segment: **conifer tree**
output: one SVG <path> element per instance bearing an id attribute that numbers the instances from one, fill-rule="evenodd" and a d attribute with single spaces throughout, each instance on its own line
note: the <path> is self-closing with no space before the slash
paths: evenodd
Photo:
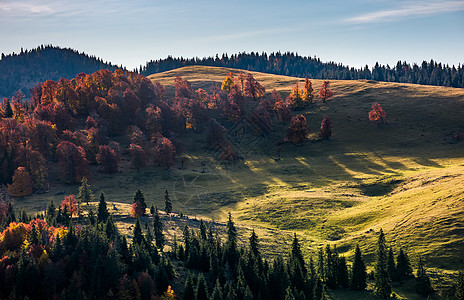
<path id="1" fill-rule="evenodd" d="M 338 258 L 337 267 L 337 282 L 339 286 L 340 284 L 343 288 L 347 288 L 349 284 L 348 271 L 348 270 L 345 257 L 340 257 Z"/>
<path id="2" fill-rule="evenodd" d="M 234 223 L 232 219 L 231 213 L 229 211 L 228 217 L 228 221 L 226 226 L 227 234 L 227 240 L 230 245 L 234 248 L 236 248 L 237 242 L 237 230 Z"/>
<path id="3" fill-rule="evenodd" d="M 4 110 L 3 114 L 5 118 L 12 118 L 13 116 L 13 111 L 11 106 L 10 101 L 9 99 L 6 99 L 5 104 Z"/>
<path id="4" fill-rule="evenodd" d="M 133 203 L 140 202 L 140 203 L 142 206 L 144 214 L 147 207 L 143 193 L 140 189 L 138 189 L 134 196 L 134 200 Z"/>
<path id="5" fill-rule="evenodd" d="M 140 219 L 138 218 L 135 225 L 133 233 L 133 239 L 132 244 L 142 245 L 144 241 L 144 237 L 142 231 L 141 225 L 140 223 Z"/>
<path id="6" fill-rule="evenodd" d="M 224 299 L 221 287 L 219 280 L 217 280 L 215 285 L 210 299 L 213 300 L 220 300 Z"/>
<path id="7" fill-rule="evenodd" d="M 366 268 L 362 258 L 361 250 L 360 249 L 358 244 L 355 251 L 355 256 L 352 269 L 351 278 L 351 288 L 355 290 L 363 290 L 367 287 L 366 282 Z"/>
<path id="8" fill-rule="evenodd" d="M 195 293 L 192 275 L 189 273 L 187 276 L 184 287 L 183 299 L 186 300 L 194 300 L 195 298 Z"/>
<path id="9" fill-rule="evenodd" d="M 97 219 L 98 223 L 102 223 L 107 222 L 109 215 L 109 214 L 106 201 L 105 202 L 105 197 L 103 192 L 101 192 L 100 199 L 98 206 Z"/>
<path id="10" fill-rule="evenodd" d="M 158 210 L 156 207 L 155 210 L 153 220 L 153 229 L 155 240 L 156 245 L 159 249 L 163 249 L 164 244 L 165 242 L 165 238 L 163 232 L 163 224 L 161 221 Z"/>
<path id="11" fill-rule="evenodd" d="M 195 293 L 195 300 L 207 300 L 209 299 L 208 294 L 208 289 L 206 281 L 202 273 L 201 272 L 198 278 Z"/>
<path id="12" fill-rule="evenodd" d="M 292 244 L 292 248 L 291 252 L 290 261 L 293 261 L 297 263 L 297 264 L 301 269 L 303 273 L 303 275 L 306 274 L 306 269 L 304 260 L 303 256 L 296 233 L 294 233 L 294 238 Z"/>
<path id="13" fill-rule="evenodd" d="M 392 248 L 390 248 L 388 253 L 387 268 L 391 281 L 397 281 L 396 270 L 396 266 L 394 258 L 394 256 Z"/>
<path id="14" fill-rule="evenodd" d="M 416 293 L 425 297 L 428 296 L 433 293 L 433 290 L 429 276 L 428 276 L 422 259 L 420 256 L 415 282 L 415 287 Z"/>
<path id="15" fill-rule="evenodd" d="M 375 268 L 375 292 L 378 297 L 383 298 L 388 298 L 391 293 L 391 284 L 388 272 L 387 265 L 387 254 L 385 237 L 382 228 L 378 239 L 377 248 Z"/>
<path id="16" fill-rule="evenodd" d="M 88 206 L 89 202 L 94 202 L 94 195 L 93 193 L 86 177 L 83 177 L 79 188 L 77 197 L 76 197 L 80 204 L 85 202 Z"/>
<path id="17" fill-rule="evenodd" d="M 207 238 L 207 231 L 206 226 L 203 220 L 200 220 L 200 236 L 202 240 L 206 240 Z"/>
<path id="18" fill-rule="evenodd" d="M 323 248 L 319 248 L 318 252 L 317 263 L 317 272 L 319 276 L 323 281 L 325 277 L 324 254 L 323 251 Z"/>
<path id="19" fill-rule="evenodd" d="M 167 214 L 171 214 L 172 210 L 172 204 L 170 199 L 169 194 L 167 190 L 166 189 L 164 195 L 165 207 L 165 211 Z"/>
<path id="20" fill-rule="evenodd" d="M 458 300 L 464 300 L 464 273 L 461 271 L 459 271 L 456 285 L 456 289 L 455 296 L 457 299 Z"/>
<path id="21" fill-rule="evenodd" d="M 252 254 L 258 257 L 260 256 L 259 245 L 259 241 L 254 229 L 253 230 L 249 240 L 249 248 Z"/>
<path id="22" fill-rule="evenodd" d="M 406 251 L 405 253 L 401 247 L 398 255 L 397 258 L 396 272 L 397 270 L 397 279 L 400 280 L 405 280 L 411 277 L 412 277 L 413 273 L 412 272 L 412 268 L 408 257 L 406 253 Z"/>

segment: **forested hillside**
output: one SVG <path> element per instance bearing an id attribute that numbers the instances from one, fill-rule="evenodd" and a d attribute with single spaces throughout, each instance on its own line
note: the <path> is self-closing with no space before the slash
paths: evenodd
<path id="1" fill-rule="evenodd" d="M 282 53 L 278 52 L 269 54 L 265 53 L 260 54 L 256 52 L 244 53 L 235 54 L 201 58 L 177 58 L 169 57 L 165 59 L 153 60 L 140 67 L 139 72 L 145 76 L 190 65 L 212 66 L 234 68 L 274 74 L 298 77 L 307 77 L 315 79 L 332 79 L 343 80 L 366 79 L 370 80 L 428 85 L 455 87 L 464 87 L 464 67 L 460 65 L 456 67 L 443 64 L 432 60 L 423 62 L 419 65 L 400 61 L 394 66 L 376 64 L 374 67 L 366 67 L 359 69 L 351 68 L 340 63 L 330 62 L 325 63 L 315 57 L 306 57 L 290 52 Z"/>
<path id="2" fill-rule="evenodd" d="M 42 45 L 35 49 L 29 50 L 21 49 L 21 53 L 6 54 L 2 54 L 0 62 L 0 97 L 10 97 L 20 89 L 24 94 L 29 95 L 29 89 L 37 83 L 49 80 L 53 80 L 57 81 L 62 78 L 70 79 L 81 73 L 92 73 L 98 70 L 103 69 L 113 70 L 117 67 L 98 58 L 85 54 L 69 48 L 62 48 L 49 45 L 46 46 Z"/>

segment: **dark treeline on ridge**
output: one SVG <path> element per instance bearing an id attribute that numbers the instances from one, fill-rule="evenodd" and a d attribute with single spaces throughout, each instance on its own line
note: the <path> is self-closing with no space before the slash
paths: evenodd
<path id="1" fill-rule="evenodd" d="M 62 48 L 50 45 L 41 45 L 35 49 L 29 50 L 21 49 L 21 53 L 5 54 L 1 53 L 0 68 L 0 96 L 12 96 L 16 91 L 21 90 L 24 94 L 28 95 L 29 89 L 37 83 L 49 80 L 53 80 L 57 81 L 62 78 L 73 78 L 80 73 L 92 73 L 102 69 L 114 70 L 118 67 L 102 60 L 102 59 L 82 53 L 70 48 Z"/>
<path id="2" fill-rule="evenodd" d="M 199 65 L 235 68 L 281 75 L 319 79 L 350 80 L 362 79 L 382 81 L 453 87 L 464 87 L 464 69 L 462 65 L 455 67 L 432 61 L 428 62 L 424 61 L 419 65 L 400 61 L 394 66 L 376 64 L 371 70 L 367 65 L 360 69 L 353 68 L 332 62 L 323 63 L 319 58 L 302 56 L 291 52 L 282 53 L 278 52 L 269 54 L 264 53 L 260 54 L 256 52 L 244 53 L 229 55 L 201 58 L 174 58 L 170 56 L 167 58 L 148 62 L 145 67 L 140 66 L 139 72 L 146 76 L 152 74 L 166 71 L 189 65 Z"/>

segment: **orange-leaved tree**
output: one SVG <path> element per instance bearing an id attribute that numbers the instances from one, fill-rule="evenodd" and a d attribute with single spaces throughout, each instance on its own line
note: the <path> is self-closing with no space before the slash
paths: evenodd
<path id="1" fill-rule="evenodd" d="M 384 124 L 386 121 L 386 114 L 380 104 L 376 102 L 375 101 L 372 105 L 371 110 L 369 113 L 369 120 L 378 124 L 379 126 Z"/>
<path id="2" fill-rule="evenodd" d="M 318 93 L 318 97 L 323 101 L 321 102 L 326 102 L 326 100 L 333 96 L 333 91 L 329 89 L 329 86 L 330 82 L 328 81 L 324 81 L 320 88 Z"/>
<path id="3" fill-rule="evenodd" d="M 32 190 L 33 186 L 31 178 L 29 173 L 27 172 L 25 167 L 18 167 L 15 171 L 13 176 L 12 179 L 12 184 L 8 186 L 8 190 L 12 196 L 20 197 L 25 196 L 32 194 Z"/>

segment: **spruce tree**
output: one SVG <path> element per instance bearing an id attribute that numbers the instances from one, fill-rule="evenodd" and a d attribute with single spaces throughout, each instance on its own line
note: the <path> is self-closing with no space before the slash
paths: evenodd
<path id="1" fill-rule="evenodd" d="M 430 280 L 429 276 L 428 276 L 422 259 L 420 256 L 415 282 L 415 287 L 416 293 L 425 297 L 428 296 L 433 293 L 433 289 Z"/>
<path id="2" fill-rule="evenodd" d="M 304 276 L 306 273 L 306 269 L 304 260 L 302 252 L 299 243 L 296 233 L 294 233 L 294 238 L 292 244 L 292 248 L 291 252 L 290 261 L 296 263 L 296 264 L 301 270 Z"/>
<path id="3" fill-rule="evenodd" d="M 219 280 L 217 280 L 215 285 L 210 299 L 213 300 L 220 300 L 224 299 L 221 287 Z"/>
<path id="4" fill-rule="evenodd" d="M 375 292 L 378 297 L 383 298 L 388 298 L 391 293 L 391 284 L 388 272 L 387 265 L 387 254 L 385 237 L 382 229 L 381 228 L 377 246 L 376 260 L 375 267 Z"/>
<path id="5" fill-rule="evenodd" d="M 343 288 L 347 288 L 349 286 L 349 282 L 348 271 L 345 257 L 340 257 L 338 258 L 337 269 L 337 282 L 339 286 L 340 284 Z"/>
<path id="6" fill-rule="evenodd" d="M 226 226 L 227 236 L 227 242 L 234 248 L 236 247 L 237 243 L 237 230 L 234 223 L 232 219 L 231 213 L 229 211 L 228 217 L 228 221 Z"/>
<path id="7" fill-rule="evenodd" d="M 86 177 L 83 177 L 81 184 L 79 188 L 77 197 L 75 198 L 80 202 L 78 203 L 83 203 L 85 202 L 88 206 L 89 202 L 94 202 L 94 195 L 93 193 Z"/>
<path id="8" fill-rule="evenodd" d="M 201 272 L 198 278 L 195 293 L 195 300 L 207 300 L 209 299 L 208 294 L 208 289 L 206 281 L 202 273 Z"/>
<path id="9" fill-rule="evenodd" d="M 143 193 L 140 189 L 138 189 L 134 196 L 134 200 L 133 203 L 139 202 L 142 206 L 144 214 L 147 207 Z"/>
<path id="10" fill-rule="evenodd" d="M 195 293 L 193 279 L 191 274 L 188 274 L 185 283 L 184 288 L 183 299 L 186 300 L 194 300 L 195 298 Z"/>
<path id="11" fill-rule="evenodd" d="M 142 231 L 141 225 L 140 223 L 140 219 L 138 218 L 135 225 L 133 233 L 133 239 L 132 244 L 142 245 L 144 241 L 144 237 Z"/>
<path id="12" fill-rule="evenodd" d="M 456 289 L 455 296 L 457 300 L 464 300 L 464 273 L 461 271 L 459 271 L 456 285 Z"/>
<path id="13" fill-rule="evenodd" d="M 97 218 L 98 222 L 98 223 L 102 223 L 107 222 L 109 215 L 109 214 L 106 201 L 105 202 L 105 197 L 103 192 L 101 192 L 100 199 L 98 206 Z"/>
<path id="14" fill-rule="evenodd" d="M 257 257 L 260 256 L 259 245 L 259 241 L 254 229 L 253 228 L 249 241 L 249 248 L 251 253 Z"/>
<path id="15" fill-rule="evenodd" d="M 5 106 L 4 110 L 4 114 L 3 112 L 5 118 L 12 118 L 13 116 L 13 112 L 11 106 L 10 101 L 7 97 Z"/>
<path id="16" fill-rule="evenodd" d="M 203 220 L 200 220 L 200 236 L 202 240 L 206 240 L 207 238 L 207 229 L 205 223 L 204 224 Z"/>
<path id="17" fill-rule="evenodd" d="M 155 210 L 153 220 L 153 231 L 157 248 L 161 249 L 162 251 L 165 242 L 165 238 L 163 232 L 163 224 L 161 221 L 158 210 L 156 207 Z"/>
<path id="18" fill-rule="evenodd" d="M 351 278 L 351 288 L 355 290 L 364 290 L 366 287 L 366 279 L 367 275 L 366 272 L 366 268 L 362 258 L 361 250 L 360 249 L 358 244 L 355 251 L 355 256 L 352 269 Z"/>
<path id="19" fill-rule="evenodd" d="M 55 220 L 56 222 L 56 209 L 53 201 L 50 201 L 50 202 L 47 208 L 46 215 L 47 224 L 51 226 L 53 225 L 53 221 Z"/>
<path id="20" fill-rule="evenodd" d="M 393 252 L 392 248 L 390 248 L 388 253 L 387 266 L 388 273 L 391 280 L 392 281 L 397 281 L 397 277 L 396 274 L 397 274 L 395 261 Z"/>
<path id="21" fill-rule="evenodd" d="M 169 194 L 167 190 L 166 189 L 164 195 L 165 207 L 165 211 L 167 214 L 171 214 L 172 212 L 172 204 L 170 199 Z"/>
<path id="22" fill-rule="evenodd" d="M 401 247 L 398 255 L 397 258 L 397 266 L 396 264 L 397 278 L 399 280 L 406 280 L 414 275 L 412 273 L 412 268 L 408 257 L 406 253 L 406 251 L 405 253 Z"/>

